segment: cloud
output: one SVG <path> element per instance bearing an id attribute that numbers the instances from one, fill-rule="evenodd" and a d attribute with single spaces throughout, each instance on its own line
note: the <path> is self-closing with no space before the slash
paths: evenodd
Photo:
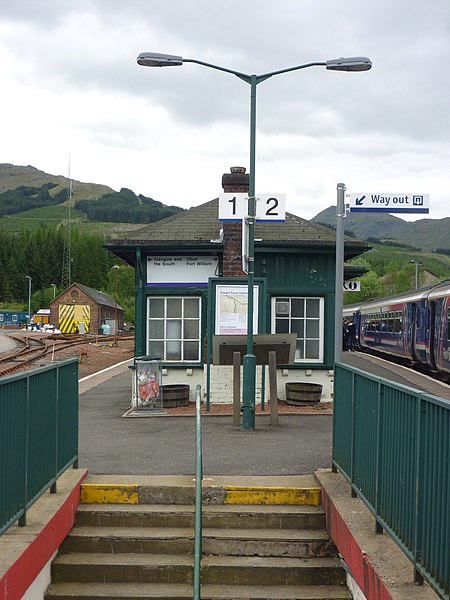
<path id="1" fill-rule="evenodd" d="M 125 186 L 165 202 L 188 206 L 209 200 L 220 192 L 220 175 L 233 164 L 248 165 L 249 127 L 249 85 L 234 76 L 192 64 L 166 69 L 140 68 L 135 61 L 140 51 L 160 51 L 198 59 L 247 73 L 259 74 L 299 64 L 341 56 L 366 55 L 373 60 L 373 69 L 366 73 L 335 73 L 316 67 L 271 78 L 257 86 L 257 180 L 265 191 L 288 192 L 288 210 L 309 218 L 333 202 L 337 180 L 367 191 L 411 191 L 414 186 L 432 194 L 432 217 L 445 216 L 450 179 L 447 166 L 450 153 L 449 85 L 445 74 L 450 52 L 450 2 L 435 0 L 425 8 L 420 0 L 368 3 L 352 0 L 311 2 L 306 0 L 224 2 L 201 0 L 188 4 L 179 0 L 163 3 L 152 0 L 42 0 L 17 0 L 4 6 L 0 18 L 0 77 L 2 93 L 0 161 L 29 164 L 50 172 L 61 171 L 69 151 L 72 156 L 74 178 L 104 183 L 116 189 Z"/>

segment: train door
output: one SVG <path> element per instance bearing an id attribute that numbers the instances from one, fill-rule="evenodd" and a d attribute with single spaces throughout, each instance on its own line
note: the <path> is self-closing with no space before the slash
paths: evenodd
<path id="1" fill-rule="evenodd" d="M 428 313 L 425 301 L 418 301 L 416 304 L 415 318 L 414 323 L 414 355 L 416 358 L 417 362 L 427 365 L 428 363 L 427 339 L 428 323 Z"/>
<path id="2" fill-rule="evenodd" d="M 405 317 L 404 331 L 406 351 L 408 355 L 412 357 L 414 361 L 418 360 L 415 350 L 416 326 L 416 304 L 410 303 L 405 305 L 405 309 L 406 308 L 404 317 Z"/>
<path id="3" fill-rule="evenodd" d="M 435 301 L 427 301 L 427 326 L 425 338 L 425 342 L 427 359 L 428 364 L 432 369 L 436 369 L 435 358 L 435 338 L 434 331 L 435 333 L 436 311 L 436 305 Z"/>

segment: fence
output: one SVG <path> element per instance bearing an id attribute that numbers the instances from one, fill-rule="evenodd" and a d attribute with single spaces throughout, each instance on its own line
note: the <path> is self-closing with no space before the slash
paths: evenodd
<path id="1" fill-rule="evenodd" d="M 450 401 L 426 394 L 404 386 L 389 382 L 338 362 L 335 369 L 333 464 L 351 483 L 353 492 L 358 494 L 375 516 L 378 530 L 388 532 L 414 564 L 416 583 L 425 577 L 443 599 L 449 597 L 450 556 L 449 552 L 450 528 Z"/>
<path id="2" fill-rule="evenodd" d="M 72 359 L 23 373 L 0 379 L 0 470 L 1 474 L 0 497 L 0 534 L 18 520 L 20 525 L 26 525 L 26 510 L 47 490 L 56 491 L 56 479 L 69 467 L 77 464 L 78 454 L 78 360 Z"/>

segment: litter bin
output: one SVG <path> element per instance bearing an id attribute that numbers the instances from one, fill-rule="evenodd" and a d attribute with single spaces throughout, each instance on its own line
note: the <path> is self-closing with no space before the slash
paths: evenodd
<path id="1" fill-rule="evenodd" d="M 143 356 L 135 358 L 136 389 L 135 398 L 136 405 L 135 408 L 139 411 L 143 410 L 147 411 L 162 412 L 161 375 L 161 361 L 159 357 Z"/>

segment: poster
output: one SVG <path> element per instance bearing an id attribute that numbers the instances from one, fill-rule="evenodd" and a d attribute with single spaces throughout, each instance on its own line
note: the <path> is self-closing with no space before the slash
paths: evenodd
<path id="1" fill-rule="evenodd" d="M 248 296 L 248 285 L 216 285 L 216 310 L 215 331 L 216 335 L 247 335 Z M 258 306 L 259 288 L 255 284 L 253 296 L 253 333 L 258 334 Z"/>

